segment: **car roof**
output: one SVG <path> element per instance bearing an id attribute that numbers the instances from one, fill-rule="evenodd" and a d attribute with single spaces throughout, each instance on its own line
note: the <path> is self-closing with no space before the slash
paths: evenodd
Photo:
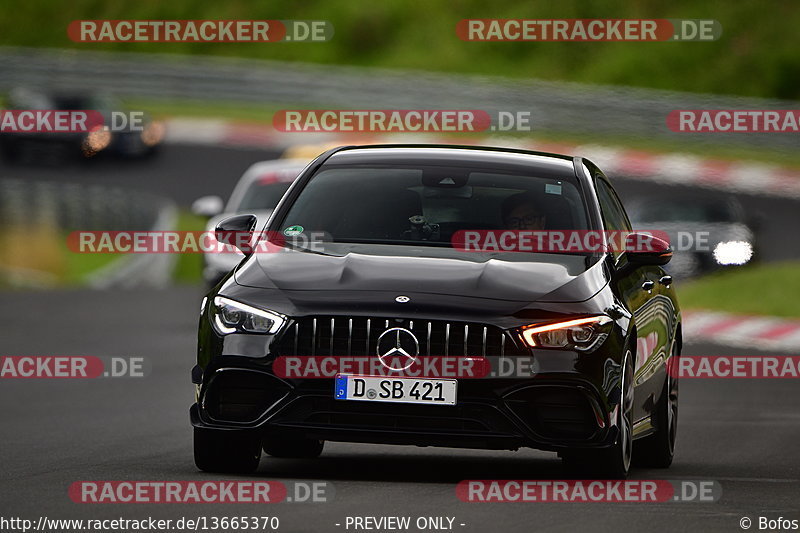
<path id="1" fill-rule="evenodd" d="M 476 146 L 425 144 L 383 144 L 385 145 L 347 146 L 334 149 L 326 162 L 336 164 L 359 163 L 398 163 L 410 159 L 419 160 L 433 163 L 456 164 L 505 164 L 530 165 L 565 170 L 570 173 L 574 172 L 573 156 L 511 148 Z"/>

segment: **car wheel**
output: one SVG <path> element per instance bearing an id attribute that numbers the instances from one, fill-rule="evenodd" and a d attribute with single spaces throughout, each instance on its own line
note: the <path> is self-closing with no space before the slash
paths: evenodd
<path id="1" fill-rule="evenodd" d="M 561 453 L 563 461 L 568 469 L 611 479 L 627 479 L 631 464 L 633 444 L 633 433 L 632 412 L 634 401 L 633 370 L 633 354 L 629 348 L 625 354 L 620 385 L 620 400 L 616 409 L 617 425 L 619 432 L 616 440 L 611 447 L 595 450 L 574 450 Z"/>
<path id="2" fill-rule="evenodd" d="M 324 446 L 324 441 L 311 439 L 306 439 L 274 437 L 264 441 L 263 446 L 264 452 L 273 457 L 280 458 L 316 458 L 322 453 Z"/>
<path id="3" fill-rule="evenodd" d="M 200 428 L 194 428 L 194 458 L 197 468 L 203 471 L 219 473 L 251 473 L 257 469 L 261 453 L 259 437 L 249 432 L 229 431 L 213 431 Z"/>
<path id="4" fill-rule="evenodd" d="M 678 377 L 672 377 L 667 370 L 663 391 L 659 399 L 653 414 L 655 433 L 638 441 L 636 453 L 634 458 L 637 465 L 659 468 L 668 468 L 673 460 L 677 431 L 678 409 Z M 673 347 L 672 357 L 678 357 L 677 347 Z"/>

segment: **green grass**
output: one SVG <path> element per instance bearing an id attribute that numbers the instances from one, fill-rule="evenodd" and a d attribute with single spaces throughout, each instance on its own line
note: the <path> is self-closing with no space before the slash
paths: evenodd
<path id="1" fill-rule="evenodd" d="M 54 7 L 50 0 L 32 0 L 5 4 L 0 19 L 0 45 L 231 56 L 335 64 L 347 64 L 483 74 L 607 84 L 615 84 L 699 92 L 800 99 L 800 60 L 795 37 L 800 20 L 800 2 L 673 0 L 669 2 L 631 2 L 627 0 L 608 0 L 589 3 L 581 0 L 545 1 L 498 0 L 488 3 L 482 0 L 415 2 L 408 0 L 360 0 L 277 2 L 174 0 L 167 2 L 151 0 L 109 2 L 102 0 L 74 0 Z M 311 19 L 331 21 L 336 31 L 332 41 L 319 43 L 73 43 L 66 34 L 69 22 L 84 19 Z M 463 18 L 689 18 L 718 20 L 724 29 L 720 40 L 712 42 L 592 42 L 463 42 L 455 34 L 456 23 Z"/>
<path id="2" fill-rule="evenodd" d="M 125 254 L 101 253 L 76 253 L 69 250 L 64 245 L 65 269 L 60 281 L 66 285 L 80 285 L 85 284 L 92 273 L 107 266 L 117 260 L 122 260 Z"/>
<path id="3" fill-rule="evenodd" d="M 124 259 L 126 254 L 104 253 L 76 253 L 67 246 L 67 233 L 55 230 L 44 234 L 50 237 L 43 240 L 35 253 L 13 262 L 7 257 L 0 255 L 0 274 L 0 289 L 13 288 L 17 286 L 27 286 L 25 280 L 32 277 L 30 285 L 36 285 L 37 277 L 40 272 L 43 285 L 51 286 L 84 286 L 94 273 L 106 267 L 113 267 L 113 263 Z M 173 280 L 177 283 L 195 284 L 202 282 L 202 254 L 194 253 L 178 254 L 173 274 Z M 205 227 L 206 220 L 181 209 L 178 216 L 176 231 L 202 231 Z M 9 232 L 0 235 L 0 242 L 9 244 Z"/>
<path id="4" fill-rule="evenodd" d="M 124 100 L 125 106 L 130 109 L 145 111 L 155 119 L 164 119 L 178 117 L 187 117 L 207 119 L 217 119 L 268 124 L 272 125 L 272 117 L 275 112 L 282 109 L 290 109 L 294 106 L 286 105 L 281 106 L 262 103 L 250 103 L 231 101 L 212 101 L 184 99 L 171 99 L 161 100 L 134 98 Z"/>
<path id="5" fill-rule="evenodd" d="M 123 258 L 125 254 L 116 254 L 102 253 L 98 254 L 76 253 L 69 251 L 64 243 L 63 251 L 65 255 L 65 271 L 63 277 L 63 283 L 68 285 L 81 284 L 95 271 L 104 267 L 116 260 Z M 202 279 L 202 254 L 185 253 L 178 255 L 173 273 L 173 280 L 178 283 L 199 283 Z M 202 231 L 205 227 L 205 218 L 197 216 L 185 210 L 179 210 L 176 227 L 176 231 Z"/>
<path id="6" fill-rule="evenodd" d="M 754 265 L 732 270 L 719 272 L 697 280 L 679 285 L 678 292 L 680 304 L 683 309 L 707 309 L 742 314 L 768 315 L 786 317 L 800 317 L 800 300 L 796 299 L 800 291 L 800 261 Z"/>
<path id="7" fill-rule="evenodd" d="M 107 265 L 116 259 L 122 258 L 124 254 L 80 254 L 67 251 L 66 273 L 63 281 L 68 284 L 82 284 L 92 272 Z M 196 253 L 183 253 L 178 254 L 173 272 L 173 282 L 187 284 L 201 283 L 203 269 L 202 254 Z M 195 215 L 185 210 L 179 210 L 175 231 L 201 231 L 205 229 L 206 219 Z"/>
<path id="8" fill-rule="evenodd" d="M 68 245 L 68 232 L 49 225 L 42 225 L 28 228 L 14 227 L 7 227 L 0 231 L 0 243 L 3 251 L 0 255 L 0 286 L 7 287 L 48 286 L 72 286 L 85 284 L 93 273 L 123 258 L 121 254 L 105 253 L 79 253 L 72 251 Z M 32 248 L 26 244 L 30 242 L 37 242 L 37 246 Z"/>

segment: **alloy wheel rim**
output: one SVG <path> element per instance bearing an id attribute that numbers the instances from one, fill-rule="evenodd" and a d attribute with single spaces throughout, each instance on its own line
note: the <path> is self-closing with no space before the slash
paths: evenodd
<path id="1" fill-rule="evenodd" d="M 626 471 L 629 469 L 632 456 L 632 419 L 631 414 L 633 403 L 633 387 L 630 381 L 631 377 L 629 370 L 629 364 L 631 356 L 631 351 L 627 350 L 625 357 L 623 375 L 621 384 L 622 390 L 620 406 L 620 420 L 622 461 Z"/>
<path id="2" fill-rule="evenodd" d="M 670 375 L 668 371 L 667 376 L 667 412 L 668 434 L 669 440 L 668 444 L 670 453 L 673 453 L 676 439 L 677 429 L 678 399 L 678 380 Z M 677 354 L 675 354 L 673 349 L 673 357 L 677 357 Z"/>

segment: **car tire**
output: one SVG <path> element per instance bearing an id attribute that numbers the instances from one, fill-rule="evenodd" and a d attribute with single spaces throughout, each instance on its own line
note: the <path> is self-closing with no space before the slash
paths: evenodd
<path id="1" fill-rule="evenodd" d="M 634 459 L 636 465 L 657 468 L 667 468 L 672 464 L 677 433 L 678 409 L 678 377 L 673 378 L 667 370 L 663 391 L 656 405 L 653 416 L 654 425 L 656 429 L 654 433 L 637 441 Z M 673 348 L 672 357 L 679 357 L 677 346 Z"/>
<path id="2" fill-rule="evenodd" d="M 324 441 L 312 439 L 306 439 L 275 437 L 263 440 L 263 448 L 264 452 L 272 457 L 279 458 L 314 458 L 319 457 L 323 450 L 324 446 Z"/>
<path id="3" fill-rule="evenodd" d="M 634 402 L 633 369 L 633 352 L 629 349 L 625 353 L 623 371 L 620 383 L 620 399 L 617 411 L 617 427 L 620 428 L 617 438 L 612 446 L 600 449 L 588 449 L 564 451 L 561 455 L 565 467 L 572 472 L 584 475 L 589 474 L 599 478 L 616 479 L 626 479 L 629 473 L 633 452 L 633 438 L 632 411 Z"/>
<path id="4" fill-rule="evenodd" d="M 258 468 L 261 452 L 260 441 L 258 436 L 248 432 L 232 431 L 217 431 L 194 428 L 194 458 L 196 467 L 204 472 L 225 473 L 252 473 Z"/>

